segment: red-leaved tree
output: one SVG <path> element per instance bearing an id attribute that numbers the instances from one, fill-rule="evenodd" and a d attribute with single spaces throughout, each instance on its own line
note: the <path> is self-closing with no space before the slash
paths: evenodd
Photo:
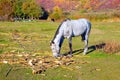
<path id="1" fill-rule="evenodd" d="M 60 8 L 64 11 L 68 11 L 75 10 L 77 6 L 78 4 L 79 6 L 78 2 L 74 1 L 66 0 L 58 1 L 60 0 L 36 0 L 36 2 L 48 11 L 52 11 L 55 6 L 61 7 Z"/>

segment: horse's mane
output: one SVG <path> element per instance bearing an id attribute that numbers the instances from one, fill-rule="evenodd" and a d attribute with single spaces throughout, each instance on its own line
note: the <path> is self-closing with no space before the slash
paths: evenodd
<path id="1" fill-rule="evenodd" d="M 72 20 L 68 18 L 64 20 L 60 23 L 60 24 L 56 31 L 52 41 L 53 44 L 54 42 L 55 37 L 56 39 L 56 36 L 59 32 L 59 30 L 61 26 L 65 21 L 70 20 Z"/>

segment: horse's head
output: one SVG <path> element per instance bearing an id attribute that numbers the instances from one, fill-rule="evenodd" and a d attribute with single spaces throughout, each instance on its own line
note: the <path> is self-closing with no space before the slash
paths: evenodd
<path id="1" fill-rule="evenodd" d="M 53 39 L 50 44 L 50 46 L 52 50 L 52 51 L 54 57 L 58 57 L 62 55 L 60 55 L 60 50 L 64 39 L 63 34 L 63 30 L 64 24 L 62 24 L 66 21 L 63 21 L 59 26 L 55 34 Z M 62 28 L 62 26 L 63 26 L 63 27 Z"/>
<path id="2" fill-rule="evenodd" d="M 54 57 L 58 57 L 60 54 L 59 55 L 60 49 L 59 45 L 58 45 L 52 41 L 50 44 L 51 49 Z"/>

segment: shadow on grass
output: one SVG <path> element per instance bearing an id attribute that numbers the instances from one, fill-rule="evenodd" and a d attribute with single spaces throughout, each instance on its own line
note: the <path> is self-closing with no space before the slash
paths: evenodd
<path id="1" fill-rule="evenodd" d="M 106 44 L 107 43 L 99 43 L 101 44 L 93 45 L 88 47 L 88 51 L 87 54 L 89 54 L 96 50 L 101 49 L 103 49 Z M 77 55 L 81 53 L 83 53 L 84 49 L 79 49 L 75 50 L 71 53 Z M 66 56 L 70 54 L 70 52 L 66 52 L 68 53 L 65 53 L 62 55 Z"/>

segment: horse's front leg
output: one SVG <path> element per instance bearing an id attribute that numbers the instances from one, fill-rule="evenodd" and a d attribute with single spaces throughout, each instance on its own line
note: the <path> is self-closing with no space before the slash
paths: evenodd
<path id="1" fill-rule="evenodd" d="M 72 37 L 71 37 L 67 40 L 69 40 L 69 45 L 70 51 L 70 55 L 72 58 Z"/>

